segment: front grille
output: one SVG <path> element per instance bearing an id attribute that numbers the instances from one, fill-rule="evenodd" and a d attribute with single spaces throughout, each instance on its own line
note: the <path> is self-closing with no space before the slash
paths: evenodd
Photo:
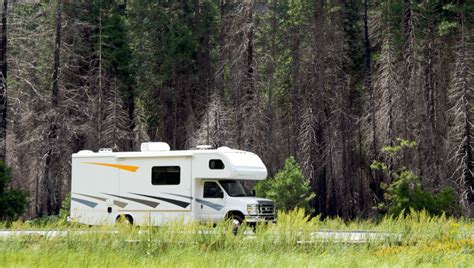
<path id="1" fill-rule="evenodd" d="M 273 203 L 271 202 L 259 202 L 259 214 L 262 215 L 273 215 L 275 212 L 275 207 Z"/>

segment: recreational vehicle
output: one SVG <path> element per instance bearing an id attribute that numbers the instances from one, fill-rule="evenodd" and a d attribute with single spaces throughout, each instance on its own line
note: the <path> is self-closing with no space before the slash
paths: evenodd
<path id="1" fill-rule="evenodd" d="M 120 219 L 126 219 L 129 223 L 139 225 L 158 225 L 171 221 L 182 220 L 186 222 L 192 221 L 215 222 L 228 218 L 237 223 L 245 222 L 250 223 L 275 221 L 275 206 L 271 200 L 253 196 L 242 186 L 241 181 L 248 180 L 264 180 L 267 175 L 266 167 L 258 156 L 254 153 L 222 147 L 213 150 L 206 146 L 199 146 L 194 150 L 171 151 L 168 144 L 159 142 L 142 143 L 140 152 L 114 152 L 110 149 L 102 149 L 97 152 L 84 150 L 72 155 L 72 176 L 70 221 L 92 225 L 114 224 Z"/>

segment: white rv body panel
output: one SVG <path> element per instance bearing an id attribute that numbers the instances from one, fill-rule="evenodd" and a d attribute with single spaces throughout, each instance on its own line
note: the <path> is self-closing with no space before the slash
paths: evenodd
<path id="1" fill-rule="evenodd" d="M 191 178 L 191 156 L 183 156 L 185 157 L 162 158 L 158 159 L 149 158 L 141 159 L 133 158 L 129 159 L 125 158 L 118 161 L 121 164 L 125 165 L 140 166 L 135 172 L 130 172 L 126 170 L 120 170 L 120 195 L 122 198 L 129 197 L 146 200 L 152 203 L 131 200 L 127 206 L 119 210 L 122 214 L 134 214 L 135 224 L 142 225 L 150 223 L 156 225 L 163 223 L 163 217 L 170 220 L 181 219 L 188 222 L 191 217 L 192 203 L 189 198 L 178 196 L 173 196 L 173 194 L 178 194 L 184 196 L 191 197 L 192 180 L 187 178 Z M 179 185 L 151 185 L 151 176 L 152 168 L 156 166 L 175 166 L 180 168 L 181 179 Z"/>
<path id="2" fill-rule="evenodd" d="M 266 167 L 258 156 L 252 153 L 227 148 L 212 150 L 167 151 L 165 145 L 155 146 L 150 144 L 142 146 L 147 152 L 111 152 L 107 149 L 97 153 L 89 151 L 83 151 L 72 155 L 71 220 L 82 223 L 91 225 L 114 224 L 119 216 L 123 215 L 131 218 L 134 224 L 143 225 L 160 225 L 167 222 L 179 220 L 186 222 L 195 220 L 204 221 L 218 221 L 232 213 L 238 213 L 243 217 L 251 216 L 247 211 L 247 204 L 263 201 L 270 202 L 270 200 L 229 196 L 224 188 L 219 182 L 223 180 L 264 180 L 267 174 Z M 206 196 L 203 189 L 206 181 L 215 182 L 214 189 L 222 192 L 220 196 Z M 154 148 L 160 148 L 159 151 L 147 151 Z"/>
<path id="3" fill-rule="evenodd" d="M 72 158 L 72 173 L 73 178 L 71 182 L 71 189 L 75 189 L 71 194 L 71 217 L 80 218 L 82 223 L 89 224 L 110 224 L 116 221 L 110 214 L 104 214 L 103 211 L 107 211 L 107 207 L 112 207 L 113 211 L 118 209 L 117 204 L 114 204 L 114 199 L 110 196 L 105 195 L 101 193 L 103 191 L 116 193 L 120 193 L 119 182 L 119 170 L 115 169 L 106 169 L 101 166 L 95 165 L 91 163 L 115 164 L 115 159 L 111 157 L 105 157 L 95 154 L 94 157 L 87 158 L 85 162 L 82 159 Z"/>

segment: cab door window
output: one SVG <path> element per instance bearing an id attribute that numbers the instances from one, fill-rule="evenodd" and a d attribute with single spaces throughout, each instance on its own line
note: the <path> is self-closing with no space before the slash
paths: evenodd
<path id="1" fill-rule="evenodd" d="M 223 198 L 223 193 L 221 189 L 217 183 L 215 182 L 205 182 L 204 185 L 204 189 L 203 198 Z"/>

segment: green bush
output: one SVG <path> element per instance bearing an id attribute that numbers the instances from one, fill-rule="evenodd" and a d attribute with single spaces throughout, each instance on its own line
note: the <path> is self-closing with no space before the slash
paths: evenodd
<path id="1" fill-rule="evenodd" d="M 381 186 L 384 191 L 384 202 L 378 204 L 378 208 L 381 212 L 385 212 L 390 215 L 397 216 L 403 213 L 405 216 L 412 211 L 420 211 L 424 210 L 431 215 L 438 215 L 445 214 L 450 215 L 455 207 L 454 201 L 455 197 L 453 188 L 445 187 L 440 193 L 433 193 L 423 190 L 420 179 L 411 171 L 402 166 L 397 169 L 389 170 L 386 163 L 377 161 L 373 161 L 370 167 L 374 170 L 380 170 L 387 173 L 392 180 L 389 184 L 382 183 Z M 382 151 L 387 159 L 396 159 L 399 154 L 402 150 L 407 150 L 416 146 L 415 142 L 401 139 L 397 139 L 398 144 L 390 146 L 385 146 Z"/>
<path id="2" fill-rule="evenodd" d="M 9 221 L 16 220 L 26 210 L 28 193 L 24 191 L 15 189 L 10 189 L 7 187 L 11 179 L 11 169 L 5 165 L 4 161 L 0 161 L 0 220 L 4 220 Z"/>
<path id="3" fill-rule="evenodd" d="M 425 191 L 422 188 L 419 178 L 414 175 L 411 171 L 405 170 L 393 174 L 394 180 L 390 185 L 383 185 L 385 192 L 384 196 L 386 203 L 381 204 L 390 215 L 397 216 L 401 214 L 407 215 L 412 210 L 419 211 L 426 210 L 431 215 L 440 215 L 444 213 L 449 215 L 454 203 L 454 189 L 447 187 L 437 194 Z"/>
<path id="4" fill-rule="evenodd" d="M 310 183 L 303 175 L 300 167 L 293 157 L 289 157 L 285 162 L 284 168 L 277 172 L 273 178 L 258 182 L 255 188 L 257 195 L 274 200 L 278 208 L 287 211 L 297 208 L 304 208 L 307 212 L 311 212 L 310 201 L 314 196 L 310 189 Z"/>

